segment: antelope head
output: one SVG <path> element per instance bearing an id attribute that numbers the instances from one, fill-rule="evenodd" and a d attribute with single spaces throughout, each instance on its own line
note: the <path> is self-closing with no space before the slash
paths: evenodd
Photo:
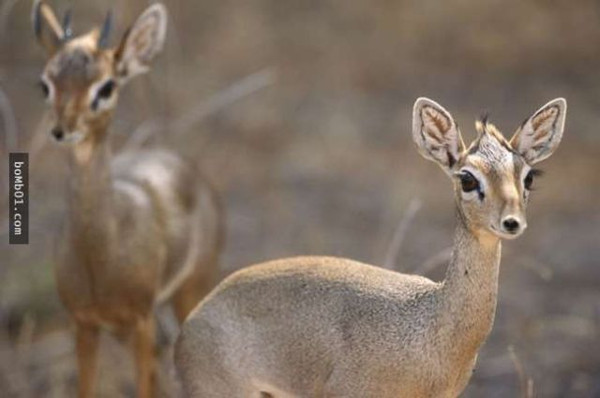
<path id="1" fill-rule="evenodd" d="M 415 103 L 413 111 L 413 138 L 422 156 L 437 163 L 452 179 L 459 213 L 466 226 L 477 235 L 491 235 L 501 238 L 511 239 L 520 235 L 527 228 L 526 207 L 535 178 L 540 172 L 532 166 L 549 157 L 559 145 L 563 134 L 567 104 L 564 98 L 554 99 L 539 109 L 520 126 L 510 140 L 505 139 L 499 130 L 485 118 L 476 122 L 477 138 L 467 147 L 464 143 L 457 125 L 450 113 L 437 103 L 427 98 L 419 98 Z"/>
<path id="2" fill-rule="evenodd" d="M 83 142 L 93 142 L 103 139 L 117 102 L 119 90 L 129 79 L 148 70 L 153 59 L 162 50 L 166 31 L 167 15 L 165 7 L 161 4 L 154 4 L 147 8 L 127 31 L 117 47 L 109 47 L 109 37 L 112 25 L 112 14 L 108 14 L 101 28 L 95 28 L 85 34 L 74 37 L 70 27 L 70 12 L 60 23 L 50 6 L 44 0 L 38 0 L 34 3 L 32 19 L 34 31 L 38 41 L 45 50 L 48 58 L 46 65 L 40 78 L 40 86 L 47 103 L 51 106 L 54 120 L 51 134 L 57 141 L 75 144 Z"/>

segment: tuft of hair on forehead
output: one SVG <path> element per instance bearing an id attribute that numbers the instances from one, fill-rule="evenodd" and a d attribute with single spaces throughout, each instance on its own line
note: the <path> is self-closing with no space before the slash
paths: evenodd
<path id="1" fill-rule="evenodd" d="M 61 55 L 57 60 L 58 71 L 57 78 L 64 78 L 68 76 L 72 78 L 91 79 L 98 73 L 98 68 L 94 63 L 94 57 L 83 49 L 79 48 L 75 48 L 70 51 L 61 54 Z"/>
<path id="2" fill-rule="evenodd" d="M 489 122 L 487 112 L 480 119 L 475 122 L 475 125 L 478 136 L 469 147 L 468 152 L 471 153 L 475 153 L 480 149 L 482 142 L 493 142 L 497 143 L 499 148 L 502 148 L 510 152 L 514 152 L 514 150 L 508 141 L 496 126 Z"/>
<path id="3" fill-rule="evenodd" d="M 78 89 L 85 89 L 89 84 L 108 71 L 111 66 L 110 61 L 110 55 L 99 52 L 96 47 L 96 40 L 98 33 L 97 29 L 85 35 L 76 37 L 70 41 L 65 43 L 61 50 L 49 61 L 44 70 L 44 74 L 54 81 L 60 91 L 69 87 L 78 87 Z"/>
<path id="4" fill-rule="evenodd" d="M 484 111 L 481 115 L 479 119 L 479 120 L 483 126 L 487 125 L 488 123 L 489 117 L 489 113 L 488 111 Z"/>
<path id="5" fill-rule="evenodd" d="M 494 138 L 503 145 L 510 146 L 510 145 L 504 136 L 500 131 L 494 124 L 490 123 L 488 119 L 489 116 L 486 112 L 480 119 L 475 122 L 475 127 L 478 134 L 478 141 L 485 134 L 486 134 Z"/>

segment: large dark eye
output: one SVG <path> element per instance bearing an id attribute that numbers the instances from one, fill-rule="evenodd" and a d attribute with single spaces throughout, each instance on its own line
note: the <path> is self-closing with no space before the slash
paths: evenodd
<path id="1" fill-rule="evenodd" d="M 45 99 L 46 99 L 49 97 L 50 93 L 50 89 L 47 83 L 42 80 L 41 79 L 38 83 L 38 85 L 40 88 L 42 92 Z"/>
<path id="2" fill-rule="evenodd" d="M 460 174 L 460 178 L 462 189 L 465 192 L 471 192 L 475 190 L 479 189 L 479 183 L 477 179 L 469 172 L 468 171 L 464 171 Z"/>
<path id="3" fill-rule="evenodd" d="M 98 90 L 96 96 L 92 102 L 91 106 L 94 111 L 98 109 L 99 101 L 102 100 L 106 100 L 110 98 L 114 91 L 116 84 L 112 79 L 105 82 Z"/>
<path id="4" fill-rule="evenodd" d="M 112 94 L 115 86 L 115 82 L 112 80 L 108 80 L 107 82 L 103 84 L 101 88 L 98 91 L 98 95 L 97 93 L 98 98 L 104 99 L 108 99 Z"/>
<path id="5" fill-rule="evenodd" d="M 533 175 L 532 171 L 529 171 L 524 180 L 524 185 L 525 189 L 530 190 L 532 190 L 531 189 L 533 182 Z"/>

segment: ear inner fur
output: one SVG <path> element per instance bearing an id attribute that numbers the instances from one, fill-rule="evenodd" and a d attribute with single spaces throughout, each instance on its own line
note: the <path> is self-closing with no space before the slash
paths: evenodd
<path id="1" fill-rule="evenodd" d="M 560 142 L 564 130 L 564 126 L 566 109 L 566 101 L 562 98 L 557 98 L 542 107 L 523 123 L 511 139 L 510 144 L 529 164 L 534 164 L 545 159 L 551 155 L 557 147 Z"/>

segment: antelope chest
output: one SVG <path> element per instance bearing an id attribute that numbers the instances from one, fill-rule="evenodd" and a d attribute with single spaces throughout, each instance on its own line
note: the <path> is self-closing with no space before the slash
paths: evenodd
<path id="1" fill-rule="evenodd" d="M 424 336 L 422 340 L 418 340 L 412 344 L 407 344 L 399 361 L 397 356 L 395 362 L 393 357 L 388 358 L 387 368 L 381 367 L 374 379 L 378 379 L 376 384 L 384 386 L 378 396 L 385 397 L 453 397 L 458 397 L 464 389 L 472 375 L 477 357 L 477 350 L 455 350 L 447 347 L 432 343 L 435 339 L 430 336 Z"/>
<path id="2" fill-rule="evenodd" d="M 477 351 L 462 352 L 458 355 L 452 354 L 447 354 L 452 350 L 446 350 L 438 356 L 435 361 L 429 364 L 433 369 L 429 385 L 432 396 L 439 397 L 457 397 L 465 388 L 473 373 L 477 357 Z"/>
<path id="3" fill-rule="evenodd" d="M 71 314 L 79 321 L 94 324 L 112 329 L 119 329 L 136 319 L 138 315 L 148 313 L 152 309 L 154 297 L 160 283 L 162 268 L 160 257 L 151 261 L 135 261 L 129 258 L 127 262 L 118 260 L 104 261 L 100 258 L 93 262 L 67 255 L 57 262 L 56 271 L 56 282 L 60 298 Z"/>

